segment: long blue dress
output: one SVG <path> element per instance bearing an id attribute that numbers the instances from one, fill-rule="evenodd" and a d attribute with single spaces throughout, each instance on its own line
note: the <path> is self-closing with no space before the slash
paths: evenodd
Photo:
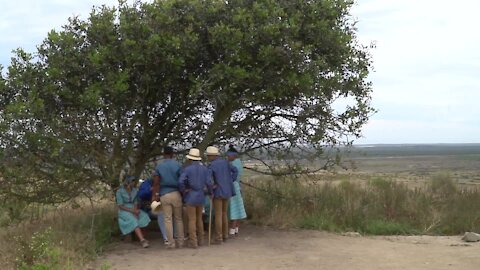
<path id="1" fill-rule="evenodd" d="M 118 212 L 118 221 L 120 229 L 123 235 L 129 234 L 133 231 L 138 227 L 142 228 L 147 226 L 149 224 L 150 220 L 149 216 L 144 211 L 140 210 L 138 218 L 133 214 L 129 212 L 119 209 Z M 138 190 L 135 188 L 132 189 L 130 193 L 122 186 L 116 193 L 116 201 L 117 205 L 121 205 L 125 207 L 130 209 L 134 209 L 134 206 L 139 203 L 137 194 Z"/>
<path id="2" fill-rule="evenodd" d="M 243 198 L 241 193 L 240 182 L 240 178 L 243 173 L 243 166 L 239 158 L 237 158 L 231 162 L 232 165 L 237 168 L 238 173 L 236 181 L 233 182 L 234 190 L 234 191 L 236 195 L 230 198 L 229 207 L 229 220 L 236 220 L 245 219 L 247 216 L 244 205 Z"/>

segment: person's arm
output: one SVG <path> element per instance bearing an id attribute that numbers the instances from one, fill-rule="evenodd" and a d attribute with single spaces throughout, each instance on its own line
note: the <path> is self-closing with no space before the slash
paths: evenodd
<path id="1" fill-rule="evenodd" d="M 237 180 L 238 173 L 238 169 L 234 166 L 230 164 L 229 163 L 230 168 L 230 172 L 233 179 L 233 182 Z"/>
<path id="2" fill-rule="evenodd" d="M 134 209 L 132 209 L 128 208 L 123 205 L 124 204 L 123 199 L 121 195 L 120 190 L 116 192 L 116 203 L 119 209 L 124 211 L 129 212 L 133 214 L 135 214 Z"/>
<path id="3" fill-rule="evenodd" d="M 152 203 L 153 201 L 157 201 L 159 200 L 160 182 L 161 179 L 159 175 L 157 174 L 158 175 L 154 175 L 152 181 L 153 182 L 152 187 Z"/>
<path id="4" fill-rule="evenodd" d="M 207 188 L 209 193 L 212 198 L 213 198 L 213 183 L 211 175 L 209 170 L 206 170 L 205 172 L 207 180 L 206 181 Z"/>
<path id="5" fill-rule="evenodd" d="M 184 169 L 179 178 L 179 179 L 178 183 L 180 192 L 183 194 L 186 192 L 186 186 L 188 177 L 186 172 Z"/>

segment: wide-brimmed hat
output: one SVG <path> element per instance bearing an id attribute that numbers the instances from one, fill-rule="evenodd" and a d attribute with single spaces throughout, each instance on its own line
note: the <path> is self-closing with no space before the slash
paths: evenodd
<path id="1" fill-rule="evenodd" d="M 188 155 L 186 157 L 191 160 L 200 161 L 202 159 L 200 155 L 200 150 L 196 148 L 191 148 L 189 151 Z"/>
<path id="2" fill-rule="evenodd" d="M 213 155 L 217 156 L 220 155 L 219 150 L 217 147 L 212 146 L 208 146 L 206 150 L 206 155 Z"/>
<path id="3" fill-rule="evenodd" d="M 157 215 L 161 212 L 162 208 L 161 206 L 161 202 L 155 201 L 154 200 L 151 204 L 151 213 L 155 215 Z"/>

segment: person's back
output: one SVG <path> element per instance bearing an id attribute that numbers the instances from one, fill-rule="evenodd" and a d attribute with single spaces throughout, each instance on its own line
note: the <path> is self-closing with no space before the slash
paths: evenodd
<path id="1" fill-rule="evenodd" d="M 214 186 L 214 192 L 213 201 L 215 212 L 215 222 L 216 238 L 214 243 L 221 244 L 224 240 L 228 239 L 228 221 L 227 212 L 229 199 L 234 195 L 235 195 L 233 183 L 236 180 L 238 172 L 236 168 L 228 163 L 229 162 L 221 158 L 218 148 L 212 146 L 208 146 L 206 151 L 207 157 L 210 162 L 209 169 L 209 173 L 212 178 Z"/>
<path id="2" fill-rule="evenodd" d="M 211 195 L 212 191 L 212 184 L 208 169 L 200 163 L 201 158 L 200 155 L 200 150 L 196 148 L 192 148 L 187 156 L 186 156 L 189 161 L 189 165 L 183 170 L 179 180 L 179 187 L 181 192 L 183 193 L 188 217 L 189 243 L 189 247 L 196 248 L 203 243 L 203 222 L 202 218 L 203 206 L 205 199 L 204 189 L 207 187 Z"/>
<path id="3" fill-rule="evenodd" d="M 209 167 L 213 181 L 216 186 L 214 192 L 214 196 L 217 198 L 222 198 L 227 199 L 235 195 L 233 185 L 233 181 L 235 181 L 237 177 L 238 172 L 237 172 L 236 168 L 229 164 L 227 160 L 218 157 L 211 162 Z"/>
<path id="4" fill-rule="evenodd" d="M 178 237 L 177 239 L 179 247 L 183 246 L 183 238 L 184 236 L 182 214 L 182 198 L 179 191 L 178 183 L 178 179 L 180 175 L 181 167 L 180 163 L 174 160 L 174 151 L 172 147 L 166 146 L 164 149 L 164 156 L 165 160 L 155 168 L 153 181 L 154 179 L 153 188 L 154 192 L 153 196 L 153 200 L 158 200 L 160 197 L 165 218 L 165 224 L 167 233 L 168 243 L 169 243 L 168 248 L 175 248 L 175 243 L 173 239 L 173 228 L 172 219 L 174 219 L 178 230 Z"/>
<path id="5" fill-rule="evenodd" d="M 180 177 L 179 181 L 179 185 L 180 191 L 184 194 L 184 198 L 185 204 L 190 205 L 203 205 L 205 200 L 204 190 L 206 186 L 211 192 L 212 188 L 212 183 L 209 174 L 208 168 L 197 161 L 192 161 L 183 171 Z"/>
<path id="6" fill-rule="evenodd" d="M 167 159 L 161 163 L 156 167 L 155 172 L 160 178 L 160 196 L 164 195 L 171 192 L 178 191 L 178 179 L 180 175 L 181 169 L 181 164 L 175 160 L 171 159 Z"/>

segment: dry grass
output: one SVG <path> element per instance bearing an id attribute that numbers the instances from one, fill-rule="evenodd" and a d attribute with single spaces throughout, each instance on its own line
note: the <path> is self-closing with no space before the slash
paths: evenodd
<path id="1" fill-rule="evenodd" d="M 117 225 L 114 221 L 115 211 L 113 205 L 109 204 L 93 208 L 65 209 L 53 211 L 41 218 L 34 221 L 24 221 L 15 226 L 11 226 L 3 229 L 0 234 L 0 260 L 2 264 L 2 269 L 81 269 L 96 256 L 111 239 L 112 235 L 116 233 Z"/>
<path id="2" fill-rule="evenodd" d="M 437 174 L 424 183 L 422 188 L 411 186 L 405 183 L 374 177 L 367 181 L 347 180 L 324 181 L 324 179 L 298 178 L 277 179 L 271 178 L 258 178 L 252 183 L 263 190 L 255 190 L 247 187 L 243 187 L 246 206 L 252 223 L 262 224 L 279 227 L 295 227 L 336 231 L 356 231 L 369 234 L 458 234 L 467 231 L 480 231 L 480 190 L 475 187 L 462 188 L 447 174 Z"/>

